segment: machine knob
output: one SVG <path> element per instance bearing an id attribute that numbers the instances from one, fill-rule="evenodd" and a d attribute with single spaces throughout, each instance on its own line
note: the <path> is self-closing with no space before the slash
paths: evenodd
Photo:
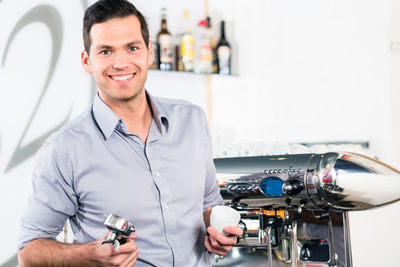
<path id="1" fill-rule="evenodd" d="M 285 194 L 290 195 L 296 195 L 300 193 L 305 187 L 304 183 L 300 181 L 296 180 L 290 180 L 288 181 L 282 185 L 282 190 Z"/>
<path id="2" fill-rule="evenodd" d="M 282 190 L 284 183 L 279 177 L 275 177 L 272 176 L 264 178 L 259 184 L 259 187 L 262 193 L 270 197 L 279 197 L 283 195 L 283 191 Z"/>

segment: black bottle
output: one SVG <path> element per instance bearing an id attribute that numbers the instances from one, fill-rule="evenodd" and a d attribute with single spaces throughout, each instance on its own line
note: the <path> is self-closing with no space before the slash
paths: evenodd
<path id="1" fill-rule="evenodd" d="M 218 73 L 223 75 L 227 75 L 231 74 L 231 47 L 225 36 L 225 21 L 221 21 L 221 36 L 216 48 L 217 51 Z"/>

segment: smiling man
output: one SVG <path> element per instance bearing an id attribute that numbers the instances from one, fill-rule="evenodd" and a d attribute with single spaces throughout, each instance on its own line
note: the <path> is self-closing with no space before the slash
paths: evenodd
<path id="1" fill-rule="evenodd" d="M 211 266 L 208 251 L 224 256 L 243 232 L 238 226 L 225 227 L 228 237 L 209 226 L 209 218 L 212 207 L 222 203 L 213 163 L 211 141 L 206 119 L 201 109 L 184 101 L 162 99 L 150 96 L 145 90 L 148 68 L 152 63 L 154 55 L 146 23 L 142 15 L 130 2 L 123 0 L 100 0 L 86 10 L 83 22 L 83 36 L 85 49 L 81 54 L 82 64 L 86 72 L 93 75 L 98 87 L 98 92 L 91 107 L 46 140 L 39 152 L 37 165 L 32 178 L 33 192 L 22 219 L 19 241 L 19 262 L 21 266 L 134 266 Z M 101 244 L 106 232 L 104 225 L 104 214 L 114 213 L 133 223 L 136 230 L 117 251 L 111 244 Z M 70 223 L 79 244 L 63 244 L 55 240 L 67 219 Z"/>

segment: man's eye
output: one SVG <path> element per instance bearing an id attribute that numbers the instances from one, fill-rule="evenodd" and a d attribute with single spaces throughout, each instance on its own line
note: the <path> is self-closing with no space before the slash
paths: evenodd
<path id="1" fill-rule="evenodd" d="M 131 51 L 136 51 L 138 48 L 139 47 L 133 46 L 128 49 Z"/>
<path id="2" fill-rule="evenodd" d="M 109 55 L 110 53 L 110 51 L 108 50 L 103 50 L 99 53 L 103 55 Z"/>

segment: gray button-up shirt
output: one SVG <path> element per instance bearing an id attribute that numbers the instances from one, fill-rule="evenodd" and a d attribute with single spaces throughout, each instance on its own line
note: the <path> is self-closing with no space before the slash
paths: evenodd
<path id="1" fill-rule="evenodd" d="M 153 119 L 146 144 L 137 136 L 128 132 L 123 121 L 97 96 L 91 108 L 47 139 L 38 154 L 38 162 L 33 175 L 33 192 L 22 218 L 22 224 L 19 240 L 19 249 L 36 238 L 55 238 L 61 230 L 66 220 L 69 219 L 74 233 L 79 242 L 87 242 L 100 238 L 107 230 L 103 224 L 105 214 L 114 213 L 125 218 L 134 224 L 137 236 L 136 241 L 139 251 L 139 256 L 136 266 L 210 266 L 210 260 L 203 244 L 206 230 L 203 220 L 203 213 L 207 207 L 222 203 L 213 162 L 210 135 L 204 112 L 198 107 L 184 101 L 170 100 L 152 97 L 146 94 L 153 112 Z"/>

